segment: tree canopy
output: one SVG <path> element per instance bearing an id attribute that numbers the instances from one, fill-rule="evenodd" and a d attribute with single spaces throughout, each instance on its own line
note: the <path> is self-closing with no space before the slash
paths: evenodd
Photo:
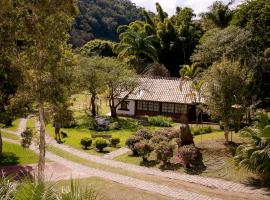
<path id="1" fill-rule="evenodd" d="M 118 34 L 116 30 L 119 25 L 124 25 L 128 24 L 133 21 L 143 19 L 142 10 L 141 8 L 138 8 L 128 0 L 78 0 L 79 14 L 76 18 L 71 30 L 71 42 L 74 47 L 81 47 L 90 40 L 95 39 L 104 39 L 108 40 L 117 41 L 118 39 Z"/>

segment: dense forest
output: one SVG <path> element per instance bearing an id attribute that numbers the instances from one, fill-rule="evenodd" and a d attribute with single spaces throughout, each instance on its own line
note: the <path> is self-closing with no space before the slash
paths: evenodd
<path id="1" fill-rule="evenodd" d="M 79 0 L 78 3 L 79 11 L 79 15 L 75 18 L 75 22 L 72 28 L 71 33 L 71 42 L 74 47 L 79 47 L 83 45 L 90 40 L 95 38 L 102 39 L 117 41 L 118 37 L 116 30 L 119 25 L 124 25 L 128 24 L 133 21 L 143 19 L 142 10 L 141 8 L 138 8 L 128 0 Z"/>

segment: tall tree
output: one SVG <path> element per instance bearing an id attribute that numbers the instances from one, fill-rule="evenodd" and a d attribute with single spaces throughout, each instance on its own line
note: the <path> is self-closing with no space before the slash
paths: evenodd
<path id="1" fill-rule="evenodd" d="M 154 47 L 154 43 L 156 39 L 157 38 L 153 35 L 147 35 L 145 31 L 143 30 L 138 30 L 139 28 L 133 24 L 130 24 L 132 25 L 125 30 L 125 31 L 121 33 L 119 37 L 120 39 L 120 43 L 116 44 L 114 47 L 114 52 L 118 54 L 118 58 L 123 59 L 134 56 L 135 60 L 135 68 L 137 68 L 137 72 L 139 72 L 142 70 L 138 67 L 138 63 L 140 63 L 140 59 L 145 58 L 147 58 L 155 62 L 158 60 L 156 48 Z"/>
<path id="2" fill-rule="evenodd" d="M 20 50 L 19 46 L 19 39 L 16 35 L 17 26 L 20 26 L 17 22 L 17 18 L 18 16 L 16 12 L 13 8 L 11 1 L 7 0 L 4 0 L 0 2 L 0 47 L 0 123 L 4 123 L 6 125 L 11 125 L 13 117 L 13 113 L 11 113 L 8 107 L 10 104 L 11 98 L 14 97 L 23 79 L 22 72 L 20 68 L 20 58 L 19 54 Z"/>
<path id="3" fill-rule="evenodd" d="M 26 0 L 16 2 L 15 9 L 21 11 L 20 22 L 23 27 L 22 31 L 20 33 L 27 43 L 23 52 L 24 62 L 25 82 L 23 88 L 27 93 L 32 96 L 33 101 L 38 105 L 40 125 L 39 152 L 40 151 L 38 166 L 38 181 L 44 181 L 45 156 L 45 110 L 47 106 L 56 104 L 66 100 L 68 92 L 67 87 L 70 83 L 71 74 L 69 73 L 72 71 L 70 67 L 74 65 L 74 59 L 70 47 L 67 43 L 69 38 L 68 31 L 75 15 L 77 13 L 75 1 L 55 0 L 40 0 L 38 1 Z"/>
<path id="4" fill-rule="evenodd" d="M 215 26 L 213 27 L 221 28 L 225 28 L 229 25 L 231 21 L 233 16 L 233 12 L 230 8 L 229 6 L 234 2 L 232 1 L 231 1 L 227 4 L 225 4 L 221 1 L 216 1 L 209 7 L 209 11 L 201 14 L 202 19 L 205 26 L 211 27 L 212 26 L 206 23 L 211 23 Z"/>
<path id="5" fill-rule="evenodd" d="M 255 48 L 253 53 L 256 54 L 262 54 L 265 50 L 265 49 L 270 47 L 270 25 L 269 27 L 270 21 L 270 1 L 268 0 L 249 0 L 247 1 L 246 1 L 238 7 L 233 18 L 232 23 L 232 24 L 248 30 L 252 33 L 253 48 Z"/>
<path id="6" fill-rule="evenodd" d="M 134 70 L 130 69 L 125 65 L 119 61 L 112 58 L 107 57 L 102 59 L 102 66 L 104 74 L 104 83 L 107 87 L 109 102 L 111 113 L 111 117 L 116 118 L 117 118 L 117 114 L 116 110 L 119 105 L 128 98 L 130 94 L 134 92 L 137 87 L 139 83 L 137 76 Z M 118 101 L 115 100 L 118 99 Z"/>
<path id="7" fill-rule="evenodd" d="M 90 100 L 90 104 L 92 115 L 94 118 L 96 115 L 96 101 L 97 95 L 98 95 L 105 91 L 106 87 L 104 84 L 105 79 L 104 78 L 103 63 L 102 58 L 98 57 L 89 58 L 85 57 L 81 57 L 79 62 L 78 77 L 80 88 L 82 90 L 87 90 L 91 97 Z"/>
<path id="8" fill-rule="evenodd" d="M 205 104 L 207 105 L 207 110 L 211 116 L 215 117 L 221 120 L 224 124 L 224 134 L 226 142 L 228 142 L 229 127 L 229 122 L 232 118 L 235 111 L 235 108 L 232 106 L 239 103 L 242 107 L 236 111 L 243 116 L 245 110 L 249 103 L 248 99 L 249 95 L 249 87 L 252 78 L 252 74 L 250 70 L 246 67 L 241 65 L 240 62 L 232 62 L 225 59 L 220 62 L 215 63 L 205 71 L 204 71 L 202 80 L 206 81 L 205 82 L 206 88 L 203 96 L 205 100 Z"/>

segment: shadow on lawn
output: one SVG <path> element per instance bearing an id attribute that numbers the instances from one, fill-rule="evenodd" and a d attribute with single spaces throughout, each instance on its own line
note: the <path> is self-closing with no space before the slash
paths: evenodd
<path id="1" fill-rule="evenodd" d="M 19 157 L 15 154 L 11 152 L 2 152 L 4 153 L 0 154 L 0 166 L 6 166 L 15 165 L 19 164 Z"/>
<path id="2" fill-rule="evenodd" d="M 0 174 L 4 176 L 5 177 L 12 177 L 12 179 L 18 181 L 18 180 L 22 180 L 26 178 L 30 180 L 34 180 L 34 177 L 32 173 L 34 170 L 35 169 L 31 166 L 21 166 L 18 165 L 14 166 L 10 166 L 0 167 Z"/>

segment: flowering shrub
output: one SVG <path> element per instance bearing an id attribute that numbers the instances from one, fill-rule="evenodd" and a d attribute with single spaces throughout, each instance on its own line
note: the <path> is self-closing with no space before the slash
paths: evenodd
<path id="1" fill-rule="evenodd" d="M 132 136 L 131 136 L 127 139 L 125 144 L 127 145 L 129 149 L 133 152 L 133 155 L 138 155 L 138 153 L 136 149 L 135 150 L 134 145 L 142 140 L 142 137 L 141 137 L 134 135 Z"/>
<path id="2" fill-rule="evenodd" d="M 154 136 L 153 135 L 150 131 L 145 129 L 140 129 L 142 130 L 138 130 L 136 133 L 136 136 L 141 137 L 141 138 L 149 140 L 150 139 Z"/>
<path id="3" fill-rule="evenodd" d="M 149 157 L 150 154 L 154 149 L 153 145 L 148 141 L 144 140 L 140 141 L 142 142 L 139 142 L 134 145 L 134 149 L 137 151 L 138 155 L 142 156 L 143 162 L 146 162 L 148 157 Z"/>
<path id="4" fill-rule="evenodd" d="M 168 165 L 170 163 L 170 159 L 173 157 L 174 153 L 175 145 L 173 145 L 173 144 L 169 142 L 164 141 L 160 143 L 156 146 L 155 151 L 157 155 L 157 159 L 158 161 L 162 161 L 163 165 Z"/>
<path id="5" fill-rule="evenodd" d="M 191 168 L 195 165 L 198 158 L 199 158 L 200 154 L 199 150 L 194 146 L 196 145 L 184 145 L 186 146 L 179 147 L 177 155 L 176 162 L 180 164 L 184 167 L 187 168 Z"/>

